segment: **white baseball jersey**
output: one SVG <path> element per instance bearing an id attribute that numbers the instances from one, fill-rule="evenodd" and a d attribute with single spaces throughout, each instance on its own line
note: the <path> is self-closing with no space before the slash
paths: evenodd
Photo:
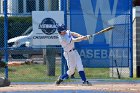
<path id="1" fill-rule="evenodd" d="M 67 30 L 66 33 L 68 33 L 62 36 L 61 34 L 59 40 L 62 47 L 63 47 L 64 51 L 68 51 L 67 52 L 71 50 L 72 49 L 74 49 L 74 42 L 72 42 L 73 37 L 70 32 L 71 31 Z"/>
<path id="2" fill-rule="evenodd" d="M 75 68 L 77 68 L 78 72 L 81 71 L 83 71 L 83 67 L 80 55 L 79 54 L 77 51 L 76 49 L 75 51 L 74 43 L 73 39 L 75 38 L 72 36 L 70 31 L 68 30 L 67 30 L 65 35 L 60 35 L 59 38 L 60 43 L 64 50 L 64 56 L 67 61 L 68 69 L 67 73 L 70 77 L 75 71 Z"/>

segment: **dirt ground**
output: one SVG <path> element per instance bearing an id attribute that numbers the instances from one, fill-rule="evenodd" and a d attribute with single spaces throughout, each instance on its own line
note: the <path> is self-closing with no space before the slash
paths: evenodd
<path id="1" fill-rule="evenodd" d="M 65 91 L 70 90 L 74 91 L 73 90 L 77 91 L 75 90 L 82 90 L 86 91 L 90 90 L 91 92 L 91 90 L 96 91 L 105 91 L 111 93 L 109 92 L 121 93 L 119 92 L 123 93 L 121 92 L 126 93 L 124 92 L 129 93 L 140 93 L 140 83 L 128 83 L 124 82 L 126 83 L 106 83 L 108 84 L 102 83 L 96 83 L 91 86 L 83 86 L 80 84 L 65 84 L 57 86 L 54 84 L 11 84 L 10 86 L 6 87 L 0 87 L 0 92 L 12 92 L 17 91 L 15 92 L 19 91 L 17 92 L 22 91 L 22 92 L 31 91 L 43 91 L 58 90 L 63 90 Z"/>

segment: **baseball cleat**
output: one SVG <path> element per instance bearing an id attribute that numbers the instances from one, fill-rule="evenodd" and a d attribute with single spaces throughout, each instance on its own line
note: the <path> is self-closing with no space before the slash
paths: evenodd
<path id="1" fill-rule="evenodd" d="M 92 86 L 92 84 L 90 82 L 86 81 L 84 81 L 82 85 L 85 86 Z"/>
<path id="2" fill-rule="evenodd" d="M 64 81 L 62 79 L 58 79 L 55 83 L 57 85 L 58 85 Z"/>

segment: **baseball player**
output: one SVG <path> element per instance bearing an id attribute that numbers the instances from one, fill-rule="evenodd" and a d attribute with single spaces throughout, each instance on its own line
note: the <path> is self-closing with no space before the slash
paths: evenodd
<path id="1" fill-rule="evenodd" d="M 83 82 L 83 85 L 92 85 L 91 83 L 87 81 L 83 67 L 82 62 L 80 56 L 74 46 L 74 42 L 79 42 L 83 40 L 87 40 L 90 39 L 91 36 L 89 35 L 83 36 L 77 33 L 73 32 L 72 32 L 69 30 L 67 30 L 66 26 L 62 24 L 63 25 L 59 25 L 57 28 L 59 35 L 59 39 L 60 43 L 64 50 L 64 53 L 63 54 L 67 62 L 68 70 L 64 75 L 59 76 L 58 80 L 56 81 L 56 85 L 59 85 L 62 81 L 63 83 L 63 80 L 67 78 L 73 74 L 75 73 L 75 69 L 77 69 L 80 76 Z"/>

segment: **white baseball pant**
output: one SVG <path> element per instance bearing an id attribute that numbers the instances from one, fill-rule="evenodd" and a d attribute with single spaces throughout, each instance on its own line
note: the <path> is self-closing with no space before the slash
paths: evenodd
<path id="1" fill-rule="evenodd" d="M 78 50 L 72 50 L 68 52 L 64 52 L 64 56 L 67 62 L 68 69 L 67 73 L 70 77 L 73 73 L 74 75 L 75 69 L 77 69 L 79 73 L 79 71 L 84 71 L 83 66 L 80 55 L 79 54 L 77 51 Z"/>

